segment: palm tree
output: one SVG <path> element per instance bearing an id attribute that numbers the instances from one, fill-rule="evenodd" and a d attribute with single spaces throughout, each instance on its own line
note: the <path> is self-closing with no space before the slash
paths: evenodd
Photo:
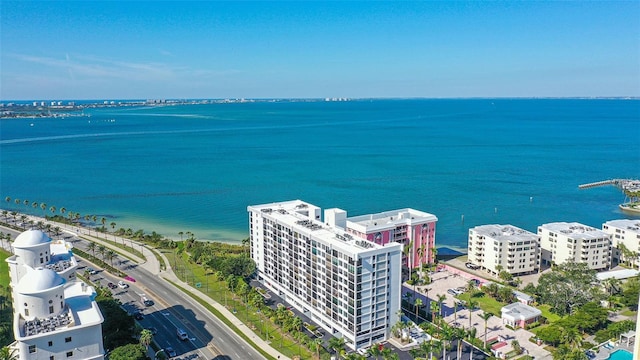
<path id="1" fill-rule="evenodd" d="M 479 316 L 484 320 L 484 347 L 486 350 L 487 344 L 487 323 L 489 319 L 493 315 L 490 313 L 485 312 Z"/>
<path id="2" fill-rule="evenodd" d="M 87 249 L 92 252 L 93 256 L 94 258 L 95 256 L 95 251 L 97 247 L 97 244 L 94 242 L 89 242 Z"/>
<path id="3" fill-rule="evenodd" d="M 10 196 L 6 196 L 5 199 L 6 202 L 9 203 L 11 202 L 11 197 Z"/>
<path id="4" fill-rule="evenodd" d="M 0 360 L 18 360 L 19 356 L 16 352 L 16 349 L 12 348 L 8 346 L 3 346 L 0 350 Z"/>
<path id="5" fill-rule="evenodd" d="M 445 316 L 442 314 L 443 308 L 442 304 L 446 298 L 446 296 L 442 294 L 438 294 L 440 295 L 437 295 L 440 312 L 440 316 L 443 317 Z"/>
<path id="6" fill-rule="evenodd" d="M 336 351 L 337 354 L 340 354 L 343 349 L 344 351 L 345 342 L 344 338 L 332 337 L 329 341 L 329 347 Z"/>
<path id="7" fill-rule="evenodd" d="M 141 345 L 143 345 L 147 350 L 148 348 L 148 347 L 152 341 L 153 337 L 153 333 L 150 330 L 144 329 L 140 332 L 140 337 L 139 341 Z"/>
<path id="8" fill-rule="evenodd" d="M 47 204 L 45 203 L 41 203 L 40 205 L 40 209 L 41 208 L 43 213 L 43 217 L 45 216 L 45 212 L 47 208 Z"/>
<path id="9" fill-rule="evenodd" d="M 114 237 L 114 242 L 116 242 L 115 229 L 116 224 L 115 222 L 111 222 L 110 225 L 112 227 L 113 239 Z M 124 239 L 123 241 L 123 246 L 124 244 Z"/>
<path id="10" fill-rule="evenodd" d="M 103 245 L 99 245 L 98 247 L 98 251 L 101 255 L 103 260 L 105 259 L 105 255 L 107 251 L 107 248 Z"/>
<path id="11" fill-rule="evenodd" d="M 66 211 L 66 208 L 65 207 L 61 207 L 59 210 L 60 210 L 60 213 L 64 215 Z"/>
<path id="12" fill-rule="evenodd" d="M 563 341 L 562 342 L 570 346 L 571 349 L 576 349 L 580 347 L 582 345 L 583 339 L 580 333 L 577 329 L 573 328 L 566 328 L 562 333 L 562 337 Z"/>
<path id="13" fill-rule="evenodd" d="M 452 339 L 454 335 L 454 329 L 450 327 L 450 326 L 443 322 L 442 324 L 441 331 L 441 338 L 443 347 L 442 352 L 442 359 L 444 360 L 447 352 L 447 347 L 448 349 L 447 343 L 448 341 L 453 340 Z"/>
<path id="14" fill-rule="evenodd" d="M 470 296 L 467 306 L 468 306 L 469 314 L 469 328 L 473 327 L 472 326 L 472 314 L 473 310 L 478 304 L 478 302 L 474 300 L 470 299 L 472 298 Z"/>
<path id="15" fill-rule="evenodd" d="M 431 250 L 431 256 L 433 260 L 431 261 L 435 264 L 437 264 L 437 252 L 438 254 L 437 248 L 433 247 L 429 250 Z"/>
<path id="16" fill-rule="evenodd" d="M 466 334 L 465 330 L 461 328 L 454 328 L 452 333 L 453 337 L 457 340 L 457 359 L 459 360 L 461 356 L 462 350 L 462 346 L 463 340 Z"/>
<path id="17" fill-rule="evenodd" d="M 420 298 L 416 298 L 414 302 L 415 309 L 416 323 L 419 323 L 419 319 L 418 310 L 423 304 L 421 299 Z"/>
<path id="18" fill-rule="evenodd" d="M 320 349 L 322 346 L 323 341 L 322 338 L 317 338 L 312 342 L 314 342 L 316 351 L 317 359 L 320 360 L 320 354 L 319 356 Z"/>
<path id="19" fill-rule="evenodd" d="M 106 254 L 106 258 L 110 261 L 111 266 L 113 267 L 113 260 L 117 255 L 117 254 L 114 250 L 110 249 L 109 249 Z"/>
<path id="20" fill-rule="evenodd" d="M 376 360 L 378 360 L 378 357 L 382 355 L 381 347 L 380 344 L 375 343 L 370 347 L 369 352 L 370 355 L 375 357 Z"/>
<path id="21" fill-rule="evenodd" d="M 470 359 L 473 359 L 473 353 L 474 349 L 473 340 L 476 336 L 477 332 L 477 330 L 475 327 L 471 327 L 473 328 L 468 329 L 467 334 L 469 338 L 470 350 Z"/>
<path id="22" fill-rule="evenodd" d="M 52 214 L 55 214 L 56 210 L 57 210 L 55 206 L 51 206 L 49 209 Z"/>
<path id="23" fill-rule="evenodd" d="M 106 219 L 107 218 L 103 217 L 101 219 L 102 228 L 102 232 L 103 230 L 105 234 L 105 241 L 106 239 L 106 229 L 105 227 Z"/>
<path id="24" fill-rule="evenodd" d="M 430 303 L 431 317 L 431 321 L 434 322 L 435 322 L 436 318 L 436 313 L 440 312 L 439 311 L 439 306 L 437 302 L 432 302 Z"/>

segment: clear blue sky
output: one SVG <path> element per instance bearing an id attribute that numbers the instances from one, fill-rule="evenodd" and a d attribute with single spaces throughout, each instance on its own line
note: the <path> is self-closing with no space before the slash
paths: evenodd
<path id="1" fill-rule="evenodd" d="M 72 1 L 16 2 L 2 0 L 0 7 L 0 99 L 80 99 L 350 97 L 503 97 L 640 96 L 640 1 L 574 2 L 359 2 L 172 2 L 154 1 L 132 2 L 76 2 Z"/>

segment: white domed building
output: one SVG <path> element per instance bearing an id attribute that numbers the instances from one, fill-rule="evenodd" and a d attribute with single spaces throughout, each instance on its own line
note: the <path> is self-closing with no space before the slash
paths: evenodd
<path id="1" fill-rule="evenodd" d="M 8 258 L 14 308 L 14 334 L 17 341 L 10 346 L 17 350 L 19 359 L 47 360 L 70 359 L 104 359 L 101 324 L 104 320 L 95 300 L 95 290 L 84 283 L 76 280 L 77 263 L 71 251 L 72 246 L 64 241 L 53 241 L 40 230 L 28 230 L 19 235 L 14 242 L 14 255 Z"/>

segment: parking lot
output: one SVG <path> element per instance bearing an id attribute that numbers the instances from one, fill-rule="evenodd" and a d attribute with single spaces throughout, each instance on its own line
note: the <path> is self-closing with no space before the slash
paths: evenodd
<path id="1" fill-rule="evenodd" d="M 484 340 L 485 329 L 484 320 L 479 316 L 483 314 L 481 309 L 470 310 L 462 306 L 458 306 L 457 312 L 453 304 L 458 301 L 454 296 L 456 288 L 465 288 L 469 282 L 469 278 L 463 276 L 446 270 L 442 270 L 431 275 L 430 277 L 432 281 L 430 284 L 416 287 L 418 293 L 426 296 L 428 291 L 429 302 L 438 300 L 438 295 L 444 295 L 445 299 L 443 302 L 442 312 L 444 320 L 452 326 L 461 327 L 468 329 L 470 325 L 476 328 L 477 337 Z M 551 358 L 549 352 L 540 347 L 529 342 L 529 338 L 533 335 L 531 332 L 521 329 L 515 331 L 508 329 L 504 326 L 499 313 L 498 316 L 492 316 L 487 322 L 487 339 L 500 338 L 508 344 L 500 349 L 504 354 L 512 349 L 511 344 L 512 340 L 518 340 L 519 344 L 537 359 Z"/>

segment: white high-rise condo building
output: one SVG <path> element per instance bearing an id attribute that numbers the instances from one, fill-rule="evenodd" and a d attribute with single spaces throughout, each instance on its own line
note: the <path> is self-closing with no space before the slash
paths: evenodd
<path id="1" fill-rule="evenodd" d="M 611 235 L 612 237 L 612 244 L 613 256 L 620 261 L 628 261 L 635 267 L 640 267 L 640 220 L 622 219 L 618 220 L 613 220 L 605 222 L 602 226 L 603 231 Z"/>
<path id="2" fill-rule="evenodd" d="M 571 260 L 577 263 L 586 263 L 590 269 L 599 270 L 608 269 L 611 264 L 611 235 L 601 230 L 575 222 L 556 222 L 544 224 L 538 227 L 538 234 L 541 240 L 541 258 L 543 263 L 550 264 L 561 264 Z"/>
<path id="3" fill-rule="evenodd" d="M 14 254 L 6 260 L 9 265 L 10 280 L 14 309 L 13 331 L 16 341 L 9 347 L 18 351 L 18 359 L 41 360 L 86 359 L 104 359 L 104 354 L 101 325 L 104 319 L 94 299 L 96 294 L 93 288 L 76 279 L 75 274 L 78 265 L 71 251 L 71 245 L 63 241 L 53 241 L 40 230 L 27 230 L 18 236 L 13 244 Z"/>
<path id="4" fill-rule="evenodd" d="M 469 229 L 468 252 L 468 258 L 470 262 L 481 267 L 494 274 L 499 274 L 502 270 L 514 275 L 520 275 L 532 273 L 539 271 L 540 239 L 536 234 L 511 225 L 496 225 L 479 226 Z"/>
<path id="5" fill-rule="evenodd" d="M 285 202 L 248 206 L 250 229 L 251 258 L 256 262 L 259 281 L 286 301 L 335 336 L 344 338 L 346 346 L 353 349 L 362 348 L 387 339 L 390 334 L 391 326 L 397 323 L 401 297 L 401 274 L 402 244 L 394 243 L 383 246 L 353 236 L 339 228 L 320 222 L 320 208 L 299 200 Z"/>

